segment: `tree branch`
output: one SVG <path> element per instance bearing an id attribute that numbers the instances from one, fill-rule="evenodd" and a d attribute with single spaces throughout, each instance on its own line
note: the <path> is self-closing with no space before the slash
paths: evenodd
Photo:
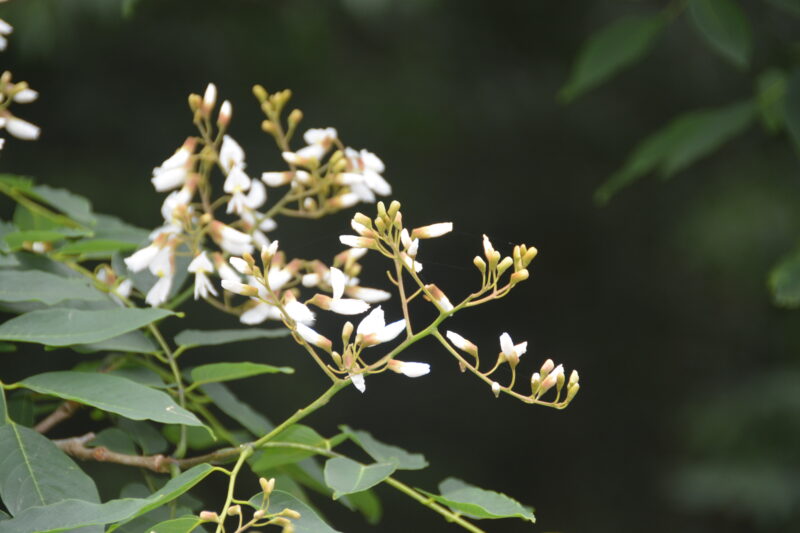
<path id="1" fill-rule="evenodd" d="M 34 427 L 34 430 L 42 434 L 46 433 L 55 426 L 61 422 L 73 416 L 80 406 L 79 403 L 72 401 L 65 401 L 59 405 L 56 409 Z"/>

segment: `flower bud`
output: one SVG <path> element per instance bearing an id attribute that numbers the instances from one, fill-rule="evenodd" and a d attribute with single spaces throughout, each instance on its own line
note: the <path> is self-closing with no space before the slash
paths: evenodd
<path id="1" fill-rule="evenodd" d="M 223 279 L 221 282 L 222 287 L 230 292 L 236 293 L 244 296 L 253 297 L 258 295 L 258 288 L 233 280 Z"/>
<path id="2" fill-rule="evenodd" d="M 541 379 L 539 373 L 534 372 L 531 378 L 531 382 L 532 396 L 536 396 L 539 391 L 541 384 Z"/>
<path id="3" fill-rule="evenodd" d="M 464 351 L 477 358 L 478 354 L 478 350 L 477 346 L 457 333 L 451 331 L 447 331 L 446 336 L 456 347 Z"/>
<path id="4" fill-rule="evenodd" d="M 555 367 L 555 365 L 552 359 L 547 359 L 542 365 L 540 369 L 541 374 L 543 377 L 547 377 L 547 376 Z"/>
<path id="5" fill-rule="evenodd" d="M 531 261 L 535 258 L 539 251 L 534 247 L 532 247 L 527 250 L 523 256 L 522 260 L 522 264 L 526 267 L 530 264 Z"/>
<path id="6" fill-rule="evenodd" d="M 479 270 L 482 274 L 485 273 L 486 269 L 486 264 L 484 260 L 480 257 L 479 256 L 475 256 L 474 260 L 473 258 L 473 263 Z"/>
<path id="7" fill-rule="evenodd" d="M 263 492 L 265 496 L 269 496 L 274 489 L 275 485 L 275 479 L 271 477 L 268 481 L 265 477 L 259 477 L 259 483 Z"/>
<path id="8" fill-rule="evenodd" d="M 341 336 L 343 345 L 344 346 L 348 345 L 351 337 L 354 330 L 354 326 L 352 322 L 348 321 L 343 325 L 342 332 Z"/>
<path id="9" fill-rule="evenodd" d="M 262 131 L 271 135 L 275 135 L 277 131 L 277 129 L 273 122 L 267 119 L 263 120 L 261 126 Z"/>
<path id="10" fill-rule="evenodd" d="M 239 505 L 235 505 L 229 507 L 226 512 L 228 516 L 237 516 L 241 515 L 241 506 Z"/>
<path id="11" fill-rule="evenodd" d="M 229 123 L 231 119 L 232 115 L 232 105 L 229 100 L 225 100 L 222 104 L 219 112 L 218 117 L 217 123 L 220 128 L 225 128 Z"/>
<path id="12" fill-rule="evenodd" d="M 301 122 L 303 118 L 303 112 L 299 109 L 295 109 L 288 115 L 288 122 L 291 127 L 295 127 Z"/>
<path id="13" fill-rule="evenodd" d="M 262 518 L 267 514 L 266 510 L 262 509 L 257 509 L 253 514 L 253 519 L 258 520 Z"/>
<path id="14" fill-rule="evenodd" d="M 510 281 L 512 284 L 516 284 L 529 278 L 529 274 L 528 270 L 524 268 L 510 275 Z"/>
<path id="15" fill-rule="evenodd" d="M 513 265 L 513 259 L 510 257 L 506 257 L 497 265 L 498 276 L 502 275 L 505 271 Z"/>
<path id="16" fill-rule="evenodd" d="M 577 370 L 573 370 L 570 375 L 570 377 L 568 383 L 568 388 L 572 388 L 571 387 L 579 382 L 579 375 Z"/>
<path id="17" fill-rule="evenodd" d="M 252 92 L 259 102 L 262 102 L 266 100 L 268 96 L 268 93 L 264 87 L 259 84 L 255 84 L 252 89 Z"/>
<path id="18" fill-rule="evenodd" d="M 197 112 L 202 104 L 202 99 L 200 95 L 196 94 L 190 94 L 188 98 L 188 102 L 191 112 Z"/>
<path id="19" fill-rule="evenodd" d="M 440 237 L 452 231 L 453 227 L 453 222 L 446 222 L 444 223 L 437 223 L 413 229 L 411 233 L 411 238 L 419 238 L 423 239 Z"/>
<path id="20" fill-rule="evenodd" d="M 398 213 L 401 207 L 400 201 L 394 200 L 390 203 L 389 209 L 387 211 L 387 215 L 390 220 L 394 220 L 396 213 Z"/>
<path id="21" fill-rule="evenodd" d="M 204 521 L 219 523 L 219 515 L 215 512 L 204 510 L 199 513 L 199 518 Z"/>
<path id="22" fill-rule="evenodd" d="M 301 515 L 300 513 L 294 510 L 286 508 L 280 513 L 282 515 L 288 517 L 292 519 L 298 519 L 302 516 Z"/>
<path id="23" fill-rule="evenodd" d="M 436 304 L 441 308 L 443 312 L 448 312 L 452 311 L 454 307 L 445 294 L 434 284 L 430 284 L 425 286 L 428 291 Z"/>
<path id="24" fill-rule="evenodd" d="M 580 386 L 577 382 L 574 385 L 568 388 L 567 396 L 564 402 L 567 404 L 571 402 L 577 394 L 579 392 Z"/>
<path id="25" fill-rule="evenodd" d="M 501 391 L 501 387 L 499 383 L 497 382 L 492 382 L 491 387 L 493 393 L 495 397 L 499 397 L 500 391 Z"/>
<path id="26" fill-rule="evenodd" d="M 216 103 L 217 93 L 217 88 L 213 83 L 209 83 L 204 94 L 201 107 L 201 111 L 203 115 L 207 117 L 210 116 L 211 108 L 212 110 Z"/>

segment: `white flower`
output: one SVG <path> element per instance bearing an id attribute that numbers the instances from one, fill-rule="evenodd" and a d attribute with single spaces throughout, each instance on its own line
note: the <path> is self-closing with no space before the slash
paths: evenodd
<path id="1" fill-rule="evenodd" d="M 211 234 L 218 243 L 222 249 L 232 255 L 240 256 L 246 253 L 253 253 L 252 239 L 250 235 L 239 231 L 218 221 L 214 221 L 211 225 Z"/>
<path id="2" fill-rule="evenodd" d="M 359 324 L 356 331 L 357 335 L 363 335 L 363 346 L 370 346 L 390 341 L 397 337 L 406 327 L 405 318 L 387 325 L 385 322 L 384 313 L 379 305 L 363 319 Z"/>
<path id="3" fill-rule="evenodd" d="M 375 244 L 375 240 L 371 238 L 352 235 L 341 235 L 339 239 L 341 243 L 352 248 L 371 248 Z"/>
<path id="4" fill-rule="evenodd" d="M 6 50 L 7 44 L 7 40 L 5 36 L 11 34 L 13 31 L 13 27 L 3 19 L 0 19 L 0 51 Z"/>
<path id="5" fill-rule="evenodd" d="M 173 248 L 170 246 L 165 246 L 159 249 L 157 254 L 153 258 L 148 265 L 150 271 L 154 276 L 163 277 L 172 276 L 174 272 L 174 265 Z"/>
<path id="6" fill-rule="evenodd" d="M 229 260 L 231 266 L 241 274 L 248 275 L 252 274 L 252 270 L 249 264 L 244 259 L 237 257 L 231 257 Z"/>
<path id="7" fill-rule="evenodd" d="M 13 101 L 17 103 L 23 104 L 30 103 L 34 101 L 38 98 L 39 94 L 35 89 L 25 88 L 15 93 L 13 97 Z"/>
<path id="8" fill-rule="evenodd" d="M 249 192 L 244 202 L 244 205 L 251 210 L 259 209 L 267 200 L 267 194 L 265 185 L 259 181 L 252 181 Z M 266 230 L 263 226 L 267 223 L 268 228 L 270 224 L 274 226 L 275 224 L 273 219 L 268 218 L 263 221 L 259 227 L 265 231 L 269 231 L 275 227 Z"/>
<path id="9" fill-rule="evenodd" d="M 217 272 L 221 279 L 226 279 L 230 281 L 241 281 L 241 277 L 227 264 L 221 254 L 216 251 L 213 255 L 214 262 Z"/>
<path id="10" fill-rule="evenodd" d="M 331 267 L 329 273 L 329 281 L 332 288 L 332 294 L 334 299 L 338 299 L 342 297 L 345 287 L 347 279 L 346 275 L 339 269 L 335 267 Z"/>
<path id="11" fill-rule="evenodd" d="M 162 192 L 176 188 L 184 184 L 188 176 L 191 165 L 191 158 L 193 154 L 196 143 L 195 139 L 190 137 L 184 143 L 173 155 L 168 158 L 158 167 L 154 168 L 151 181 L 158 192 Z"/>
<path id="12" fill-rule="evenodd" d="M 349 376 L 352 383 L 359 392 L 364 393 L 366 388 L 365 385 L 365 379 L 363 374 L 356 374 L 350 373 Z"/>
<path id="13" fill-rule="evenodd" d="M 202 106 L 203 111 L 207 116 L 210 111 L 215 105 L 217 97 L 217 89 L 214 83 L 209 83 L 206 89 L 203 97 Z"/>
<path id="14" fill-rule="evenodd" d="M 457 333 L 451 331 L 447 331 L 446 336 L 450 341 L 454 345 L 458 348 L 475 356 L 476 356 L 478 351 L 477 346 Z"/>
<path id="15" fill-rule="evenodd" d="M 258 293 L 258 289 L 248 284 L 243 283 L 239 281 L 224 279 L 221 282 L 222 287 L 230 292 L 246 296 L 256 296 Z"/>
<path id="16" fill-rule="evenodd" d="M 345 294 L 353 298 L 361 300 L 370 304 L 382 302 L 391 298 L 391 293 L 384 290 L 357 286 L 349 286 L 345 288 Z"/>
<path id="17" fill-rule="evenodd" d="M 5 127 L 10 134 L 15 137 L 22 140 L 37 140 L 40 134 L 40 128 L 37 126 L 26 121 L 10 115 L 7 119 Z"/>
<path id="18" fill-rule="evenodd" d="M 337 130 L 331 126 L 326 128 L 314 128 L 307 130 L 304 134 L 304 140 L 309 145 L 313 145 L 317 144 L 324 145 L 329 145 L 333 140 L 337 139 L 338 135 Z"/>
<path id="19" fill-rule="evenodd" d="M 301 338 L 310 344 L 317 346 L 326 350 L 330 350 L 332 346 L 332 342 L 309 327 L 301 323 L 296 323 L 296 332 Z"/>
<path id="20" fill-rule="evenodd" d="M 148 246 L 139 250 L 129 257 L 124 259 L 125 264 L 129 271 L 134 272 L 138 272 L 147 268 L 162 248 L 154 244 Z"/>
<path id="21" fill-rule="evenodd" d="M 414 378 L 426 375 L 430 372 L 430 365 L 426 363 L 414 362 L 406 362 L 392 359 L 388 362 L 388 368 L 394 372 L 403 374 L 408 377 Z"/>
<path id="22" fill-rule="evenodd" d="M 364 202 L 375 202 L 375 197 L 374 193 L 384 196 L 390 195 L 392 191 L 390 184 L 381 176 L 385 169 L 383 162 L 374 154 L 366 150 L 357 151 L 349 147 L 344 150 L 349 164 L 349 175 L 342 178 L 345 182 L 349 182 L 352 191 Z"/>
<path id="23" fill-rule="evenodd" d="M 224 191 L 232 195 L 227 206 L 227 213 L 241 213 L 248 202 L 244 193 L 250 189 L 251 184 L 251 180 L 240 166 L 236 165 L 231 168 L 225 181 L 223 187 Z"/>
<path id="24" fill-rule="evenodd" d="M 281 319 L 281 314 L 279 309 L 275 306 L 262 302 L 258 302 L 256 305 L 246 310 L 240 317 L 240 322 L 249 325 L 254 325 L 259 324 L 268 319 L 279 320 Z"/>
<path id="25" fill-rule="evenodd" d="M 302 324 L 309 326 L 313 325 L 315 321 L 315 314 L 304 304 L 296 300 L 292 300 L 284 304 L 284 308 L 289 317 L 296 322 Z"/>
<path id="26" fill-rule="evenodd" d="M 411 238 L 422 238 L 422 239 L 439 237 L 445 235 L 453 230 L 453 222 L 445 222 L 443 223 L 437 223 L 413 229 L 411 233 Z"/>
<path id="27" fill-rule="evenodd" d="M 504 332 L 500 337 L 500 344 L 503 355 L 510 359 L 517 359 L 527 352 L 527 341 L 514 345 L 509 334 Z"/>
<path id="28" fill-rule="evenodd" d="M 194 258 L 187 268 L 188 272 L 195 274 L 194 298 L 195 300 L 199 297 L 207 297 L 209 292 L 215 296 L 218 294 L 208 278 L 209 273 L 213 272 L 213 266 L 211 262 L 208 258 L 204 250 Z"/>
<path id="29" fill-rule="evenodd" d="M 165 221 L 171 224 L 177 221 L 175 215 L 177 210 L 184 208 L 190 203 L 193 193 L 186 185 L 177 191 L 173 191 L 167 196 L 162 204 L 161 213 Z"/>
<path id="30" fill-rule="evenodd" d="M 338 298 L 332 298 L 326 295 L 321 294 L 317 294 L 311 299 L 311 303 L 323 309 L 344 315 L 355 315 L 363 313 L 369 309 L 370 305 L 363 301 L 358 299 Z"/>
<path id="31" fill-rule="evenodd" d="M 276 291 L 279 290 L 294 277 L 294 273 L 291 269 L 287 268 L 271 267 L 267 275 L 267 284 L 272 291 Z"/>
<path id="32" fill-rule="evenodd" d="M 246 168 L 245 161 L 245 153 L 239 144 L 229 135 L 225 135 L 219 153 L 219 161 L 226 173 L 230 172 L 232 168 L 236 166 L 242 169 Z"/>
<path id="33" fill-rule="evenodd" d="M 159 278 L 153 286 L 148 292 L 145 300 L 147 304 L 154 307 L 158 306 L 167 301 L 171 287 L 173 278 L 169 275 L 166 275 Z"/>

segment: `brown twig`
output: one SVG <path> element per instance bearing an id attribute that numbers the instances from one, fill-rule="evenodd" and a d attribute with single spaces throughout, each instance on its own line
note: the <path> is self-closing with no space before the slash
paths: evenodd
<path id="1" fill-rule="evenodd" d="M 73 416 L 80 406 L 79 403 L 72 401 L 65 401 L 59 405 L 56 409 L 34 427 L 35 431 L 44 434 L 61 422 Z"/>

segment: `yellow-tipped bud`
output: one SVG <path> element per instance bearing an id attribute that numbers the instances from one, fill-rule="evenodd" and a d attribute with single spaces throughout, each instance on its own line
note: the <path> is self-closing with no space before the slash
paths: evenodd
<path id="1" fill-rule="evenodd" d="M 202 97 L 198 94 L 189 94 L 188 101 L 189 107 L 192 112 L 197 112 L 200 108 L 202 104 Z"/>
<path id="2" fill-rule="evenodd" d="M 482 274 L 485 273 L 486 269 L 486 264 L 484 260 L 479 256 L 475 256 L 473 260 L 473 264 L 477 267 Z"/>
<path id="3" fill-rule="evenodd" d="M 498 264 L 497 268 L 498 272 L 498 276 L 502 275 L 507 269 L 511 267 L 513 263 L 513 259 L 510 257 L 506 257 Z"/>
<path id="4" fill-rule="evenodd" d="M 350 341 L 350 339 L 354 330 L 354 325 L 348 320 L 342 328 L 342 342 L 345 347 Z"/>
<path id="5" fill-rule="evenodd" d="M 261 84 L 255 84 L 252 89 L 254 95 L 260 102 L 264 102 L 269 96 L 267 91 Z"/>
<path id="6" fill-rule="evenodd" d="M 387 214 L 385 205 L 383 201 L 379 201 L 377 204 L 377 210 L 379 219 L 380 218 L 386 218 Z"/>
<path id="7" fill-rule="evenodd" d="M 534 247 L 527 249 L 527 250 L 523 256 L 522 261 L 523 264 L 526 268 L 530 263 L 537 255 L 539 251 Z"/>
<path id="8" fill-rule="evenodd" d="M 235 505 L 230 507 L 226 510 L 228 516 L 237 516 L 241 515 L 241 506 L 239 505 Z"/>
<path id="9" fill-rule="evenodd" d="M 219 521 L 219 517 L 217 513 L 212 511 L 204 510 L 199 513 L 199 517 L 201 520 L 206 521 L 218 523 Z"/>
<path id="10" fill-rule="evenodd" d="M 261 126 L 261 130 L 271 135 L 274 135 L 277 131 L 277 129 L 273 122 L 269 120 L 263 120 Z"/>
<path id="11" fill-rule="evenodd" d="M 301 514 L 295 510 L 286 508 L 280 514 L 284 516 L 288 517 L 292 519 L 299 519 L 301 516 Z"/>
<path id="12" fill-rule="evenodd" d="M 302 121 L 303 117 L 303 112 L 299 109 L 295 109 L 288 115 L 288 122 L 290 126 L 294 127 Z"/>
<path id="13" fill-rule="evenodd" d="M 529 278 L 529 273 L 527 269 L 524 268 L 510 275 L 510 283 L 515 284 L 521 282 Z"/>
<path id="14" fill-rule="evenodd" d="M 577 394 L 579 392 L 580 386 L 577 382 L 574 385 L 568 388 L 567 396 L 565 400 L 565 403 L 570 403 L 574 398 Z"/>
<path id="15" fill-rule="evenodd" d="M 393 219 L 396 213 L 400 210 L 401 206 L 400 202 L 395 200 L 393 200 L 390 204 L 389 208 L 386 214 L 387 214 L 390 219 Z"/>

